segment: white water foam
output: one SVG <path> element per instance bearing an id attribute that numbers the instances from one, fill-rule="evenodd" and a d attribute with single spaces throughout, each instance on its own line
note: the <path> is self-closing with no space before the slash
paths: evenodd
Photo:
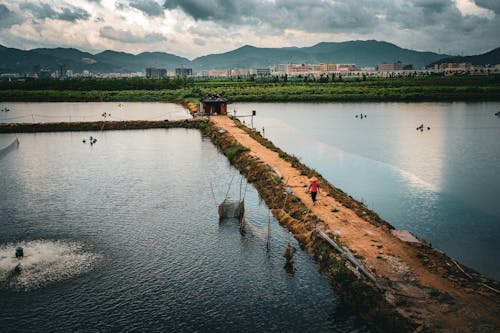
<path id="1" fill-rule="evenodd" d="M 38 288 L 48 283 L 67 279 L 82 274 L 91 270 L 102 256 L 84 250 L 83 244 L 72 242 L 44 240 L 34 240 L 34 241 L 5 244 L 0 246 L 0 288 L 7 289 L 23 290 Z M 18 246 L 22 246 L 24 250 L 24 257 L 19 259 L 15 258 L 15 251 Z"/>

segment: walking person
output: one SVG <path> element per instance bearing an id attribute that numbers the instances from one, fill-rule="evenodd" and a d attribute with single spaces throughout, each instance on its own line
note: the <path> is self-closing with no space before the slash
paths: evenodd
<path id="1" fill-rule="evenodd" d="M 310 180 L 310 182 L 308 190 L 309 190 L 311 194 L 311 198 L 314 206 L 315 206 L 317 194 L 319 190 L 319 187 L 317 178 L 313 176 Z"/>

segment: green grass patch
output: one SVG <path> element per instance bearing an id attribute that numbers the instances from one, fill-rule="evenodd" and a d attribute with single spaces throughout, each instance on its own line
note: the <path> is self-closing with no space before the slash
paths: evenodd
<path id="1" fill-rule="evenodd" d="M 244 152 L 246 152 L 250 150 L 238 143 L 236 143 L 236 144 L 225 150 L 224 153 L 229 160 L 231 162 L 232 162 L 239 156 Z"/>

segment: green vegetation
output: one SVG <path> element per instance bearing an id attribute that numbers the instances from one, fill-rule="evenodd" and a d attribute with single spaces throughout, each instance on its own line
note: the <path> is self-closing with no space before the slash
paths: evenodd
<path id="1" fill-rule="evenodd" d="M 233 162 L 240 154 L 244 152 L 249 151 L 249 149 L 236 142 L 234 142 L 232 146 L 225 150 L 224 152 L 226 156 L 229 160 L 231 162 Z"/>
<path id="2" fill-rule="evenodd" d="M 103 79 L 87 78 L 85 79 L 57 80 L 51 79 L 46 79 L 8 82 L 9 81 L 0 82 L 0 90 L 10 89 L 33 90 L 49 90 L 66 91 L 70 90 L 79 91 L 94 91 L 92 90 L 105 91 L 132 90 L 165 90 L 163 89 L 173 90 L 188 87 L 193 85 L 194 81 L 188 78 L 158 79 L 137 78 L 121 79 Z"/>
<path id="3" fill-rule="evenodd" d="M 180 98 L 197 103 L 202 96 L 208 93 L 220 93 L 232 102 L 306 102 L 365 101 L 475 101 L 500 100 L 500 75 L 491 75 L 487 76 L 459 76 L 441 77 L 433 76 L 421 77 L 363 78 L 347 79 L 339 77 L 324 77 L 316 80 L 301 78 L 271 77 L 259 79 L 215 81 L 197 81 L 190 79 L 164 79 L 160 80 L 142 79 L 90 79 L 59 81 L 55 80 L 44 80 L 20 82 L 0 82 L 0 101 L 162 101 Z"/>

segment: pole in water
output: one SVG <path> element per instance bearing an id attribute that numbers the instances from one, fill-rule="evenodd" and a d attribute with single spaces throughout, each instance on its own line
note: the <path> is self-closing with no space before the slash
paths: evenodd
<path id="1" fill-rule="evenodd" d="M 294 265 L 293 257 L 295 252 L 297 251 L 295 247 L 293 247 L 289 242 L 283 256 L 285 257 L 286 261 L 284 267 L 287 272 L 292 273 L 294 272 L 294 268 L 293 263 Z"/>
<path id="2" fill-rule="evenodd" d="M 268 232 L 267 236 L 266 249 L 269 254 L 270 251 L 270 226 L 271 218 L 269 214 L 268 227 Z"/>

